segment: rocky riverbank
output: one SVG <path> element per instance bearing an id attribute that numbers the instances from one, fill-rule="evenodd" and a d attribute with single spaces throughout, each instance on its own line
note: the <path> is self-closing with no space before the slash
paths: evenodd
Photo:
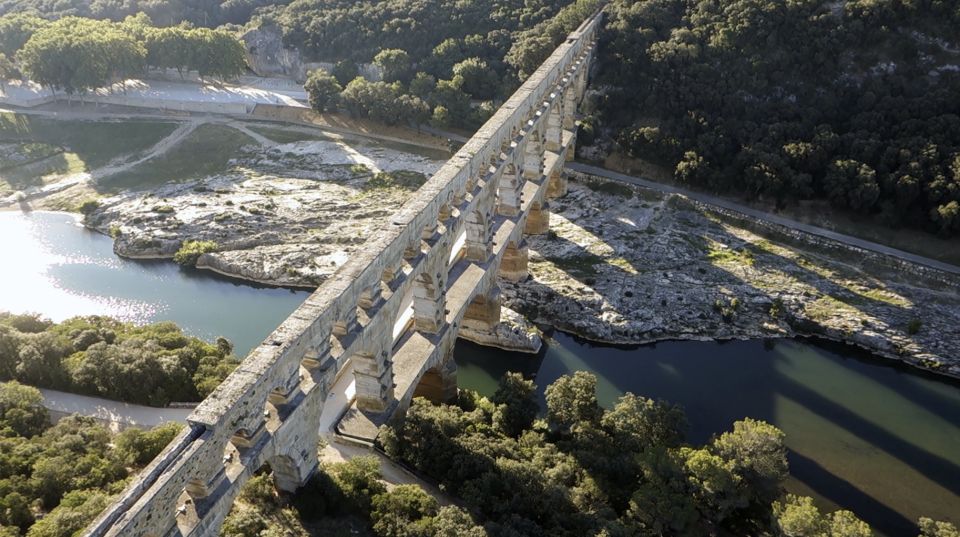
<path id="1" fill-rule="evenodd" d="M 115 253 L 129 258 L 172 258 L 187 240 L 205 242 L 209 251 L 199 256 L 196 267 L 258 283 L 290 287 L 316 287 L 348 259 L 350 254 L 362 245 L 373 230 L 398 209 L 411 192 L 442 164 L 439 160 L 376 146 L 353 146 L 342 140 L 296 142 L 268 147 L 252 145 L 243 148 L 224 173 L 161 186 L 147 191 L 126 191 L 101 200 L 99 208 L 85 219 L 87 226 L 115 237 Z"/>
<path id="2" fill-rule="evenodd" d="M 862 346 L 881 355 L 944 374 L 960 377 L 960 297 L 956 288 L 899 271 L 863 266 L 858 258 L 808 247 L 784 246 L 701 210 L 685 199 L 604 182 L 572 184 L 566 197 L 551 202 L 551 231 L 546 235 L 530 238 L 530 279 L 519 284 L 502 284 L 506 304 L 536 320 L 594 341 L 623 344 L 634 344 L 669 339 L 737 339 L 817 335 Z"/>
<path id="3" fill-rule="evenodd" d="M 173 259 L 188 240 L 206 244 L 194 262 L 197 268 L 256 283 L 286 287 L 315 288 L 338 269 L 388 217 L 392 215 L 418 186 L 443 163 L 438 160 L 381 146 L 337 139 L 279 144 L 262 144 L 243 147 L 226 172 L 177 183 L 171 183 L 146 191 L 126 191 L 100 200 L 97 208 L 85 218 L 86 226 L 114 237 L 114 251 L 120 256 L 139 259 Z M 541 347 L 540 331 L 520 314 L 503 307 L 501 322 L 488 331 L 467 329 L 460 334 L 469 341 L 513 351 L 536 353 Z"/>
<path id="4" fill-rule="evenodd" d="M 667 339 L 720 339 L 769 337 L 811 334 L 860 345 L 877 353 L 960 378 L 960 297 L 955 287 L 897 270 L 863 266 L 862 259 L 814 246 L 787 246 L 752 232 L 719 215 L 706 212 L 681 197 L 662 195 L 613 183 L 572 183 L 568 195 L 551 203 L 551 232 L 530 239 L 530 279 L 519 284 L 503 283 L 505 305 L 533 320 L 600 342 L 634 344 Z M 315 287 L 336 271 L 379 225 L 402 205 L 409 193 L 440 165 L 439 161 L 381 147 L 356 149 L 338 141 L 314 141 L 244 148 L 227 172 L 142 192 L 127 191 L 106 199 L 87 219 L 87 225 L 115 237 L 115 252 L 126 257 L 172 258 L 186 240 L 206 241 L 208 252 L 198 256 L 196 266 L 253 282 L 290 287 Z M 492 333 L 463 335 L 481 344 L 535 351 L 540 340 L 525 320 L 505 312 L 505 322 Z"/>

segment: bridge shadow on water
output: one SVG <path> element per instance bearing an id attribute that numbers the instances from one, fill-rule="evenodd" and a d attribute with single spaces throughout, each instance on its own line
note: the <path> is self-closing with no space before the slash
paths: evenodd
<path id="1" fill-rule="evenodd" d="M 461 385 L 491 395 L 497 378 L 508 370 L 520 371 L 537 382 L 542 404 L 544 388 L 560 376 L 578 370 L 589 370 L 598 376 L 598 395 L 603 406 L 611 406 L 624 391 L 682 404 L 689 419 L 688 441 L 697 445 L 732 427 L 733 422 L 748 416 L 780 426 L 786 433 L 791 476 L 813 493 L 822 509 L 849 508 L 883 535 L 894 536 L 916 534 L 915 520 L 920 516 L 948 519 L 957 515 L 956 497 L 960 490 L 960 458 L 950 446 L 960 442 L 960 394 L 951 397 L 940 387 L 956 388 L 958 384 L 911 373 L 898 364 L 880 361 L 853 347 L 814 340 L 758 340 L 721 342 L 671 341 L 639 346 L 597 345 L 564 333 L 553 333 L 545 349 L 535 356 L 494 350 L 459 341 L 456 351 Z M 930 446 L 921 436 L 944 423 L 954 428 Z M 887 386 L 898 386 L 888 404 L 905 408 L 875 407 L 876 393 L 887 394 Z M 910 506 L 918 493 L 924 496 L 924 512 L 915 512 Z M 866 405 L 846 404 L 861 395 L 868 398 Z M 916 375 L 917 384 L 902 383 L 903 375 Z M 909 490 L 909 483 L 922 483 L 922 490 Z"/>

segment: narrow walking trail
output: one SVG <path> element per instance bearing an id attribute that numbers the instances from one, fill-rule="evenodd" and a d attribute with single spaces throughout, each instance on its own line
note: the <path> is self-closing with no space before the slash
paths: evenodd
<path id="1" fill-rule="evenodd" d="M 158 408 L 114 401 L 106 399 L 41 388 L 39 390 L 43 397 L 43 404 L 55 419 L 72 414 L 78 414 L 94 418 L 108 424 L 113 431 L 132 426 L 143 428 L 151 428 L 164 423 L 171 422 L 185 423 L 187 417 L 192 412 L 192 408 Z"/>
<path id="2" fill-rule="evenodd" d="M 141 156 L 134 160 L 127 160 L 129 155 L 119 157 L 102 167 L 88 173 L 88 180 L 95 182 L 100 179 L 123 172 L 166 153 L 188 136 L 205 121 L 201 120 L 190 120 L 181 124 L 169 135 L 150 148 Z"/>
<path id="3" fill-rule="evenodd" d="M 240 132 L 248 136 L 262 146 L 267 147 L 274 147 L 278 143 L 250 129 L 238 121 L 229 121 L 223 123 L 223 124 Z"/>
<path id="4" fill-rule="evenodd" d="M 4 199 L 0 199 L 0 207 L 20 202 L 33 200 L 63 191 L 74 186 L 96 182 L 107 177 L 129 170 L 141 164 L 164 154 L 169 151 L 206 121 L 201 118 L 182 122 L 175 130 L 133 160 L 129 154 L 120 156 L 115 158 L 102 167 L 89 171 L 65 175 L 53 182 L 24 190 L 20 193 L 13 194 Z"/>

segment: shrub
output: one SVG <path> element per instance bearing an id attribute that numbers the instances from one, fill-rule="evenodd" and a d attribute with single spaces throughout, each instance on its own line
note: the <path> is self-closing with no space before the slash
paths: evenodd
<path id="1" fill-rule="evenodd" d="M 917 318 L 913 318 L 915 319 L 911 319 L 907 325 L 907 333 L 910 335 L 914 335 L 918 333 L 922 327 L 922 320 Z"/>
<path id="2" fill-rule="evenodd" d="M 80 203 L 78 207 L 78 211 L 85 216 L 89 216 L 94 212 L 100 207 L 100 203 L 96 200 L 87 200 Z"/>
<path id="3" fill-rule="evenodd" d="M 136 428 L 127 429 L 118 435 L 114 442 L 115 447 L 121 458 L 129 464 L 140 465 L 146 464 L 156 457 L 173 439 L 183 427 L 180 423 L 170 422 L 147 431 Z"/>
<path id="4" fill-rule="evenodd" d="M 277 504 L 277 499 L 274 488 L 271 474 L 264 473 L 249 480 L 243 487 L 240 494 L 241 499 L 253 505 L 261 508 L 268 507 L 275 507 Z"/>
<path id="5" fill-rule="evenodd" d="M 217 243 L 213 241 L 198 241 L 186 240 L 175 254 L 173 259 L 177 263 L 184 266 L 195 266 L 200 256 L 206 253 L 217 251 L 219 247 Z"/>

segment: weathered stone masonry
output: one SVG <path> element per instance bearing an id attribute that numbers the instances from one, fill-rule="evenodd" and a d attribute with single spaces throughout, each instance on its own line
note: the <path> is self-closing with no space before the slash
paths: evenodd
<path id="1" fill-rule="evenodd" d="M 408 406 L 415 392 L 439 400 L 456 394 L 456 367 L 451 355 L 459 328 L 465 323 L 474 328 L 498 322 L 500 298 L 497 278 L 517 281 L 526 277 L 527 253 L 524 235 L 547 232 L 549 198 L 564 194 L 566 187 L 561 171 L 575 144 L 575 111 L 584 93 L 601 14 L 584 21 L 463 148 L 455 154 L 373 238 L 284 321 L 190 416 L 187 428 L 134 481 L 86 531 L 88 537 L 216 536 L 243 483 L 265 463 L 273 469 L 278 489 L 292 491 L 305 482 L 318 466 L 319 419 L 326 396 L 338 372 L 352 362 L 356 381 L 356 400 L 338 427 L 342 433 L 372 440 L 377 426 Z"/>

